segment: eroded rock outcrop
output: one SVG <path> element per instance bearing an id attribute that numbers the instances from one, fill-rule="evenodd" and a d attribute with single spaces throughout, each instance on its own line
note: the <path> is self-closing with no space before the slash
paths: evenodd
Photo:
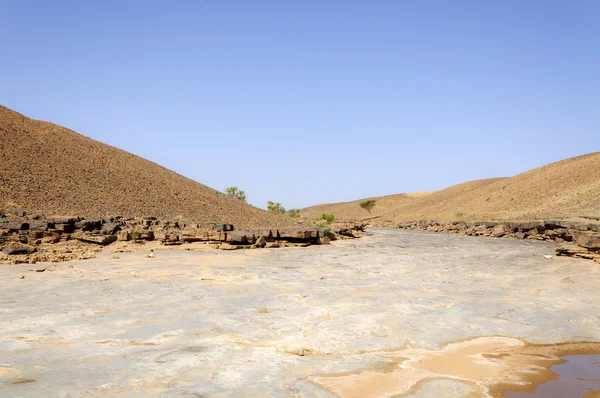
<path id="1" fill-rule="evenodd" d="M 600 223 L 578 221 L 556 220 L 550 220 L 526 222 L 467 222 L 457 221 L 446 223 L 433 220 L 420 220 L 399 224 L 398 228 L 462 234 L 472 236 L 482 236 L 500 238 L 528 239 L 559 242 L 565 244 L 555 250 L 557 255 L 570 256 L 594 260 L 600 263 Z"/>
<path id="2" fill-rule="evenodd" d="M 328 244 L 331 239 L 357 238 L 364 229 L 364 224 L 336 224 L 327 234 L 323 229 L 302 227 L 282 228 L 264 228 L 249 230 L 236 230 L 232 224 L 196 223 L 179 220 L 160 220 L 155 217 L 132 218 L 116 217 L 86 219 L 72 216 L 52 217 L 17 217 L 0 219 L 0 262 L 59 261 L 91 257 L 103 247 L 116 242 L 129 242 L 142 243 L 155 240 L 164 245 L 180 245 L 192 243 L 207 243 L 223 249 L 234 249 L 315 245 Z"/>

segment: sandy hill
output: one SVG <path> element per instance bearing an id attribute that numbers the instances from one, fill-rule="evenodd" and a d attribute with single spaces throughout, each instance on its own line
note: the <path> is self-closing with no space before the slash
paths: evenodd
<path id="1" fill-rule="evenodd" d="M 237 200 L 228 197 L 219 192 L 142 158 L 86 137 L 54 124 L 31 119 L 0 105 L 0 210 L 26 209 L 31 214 L 56 215 L 104 216 L 109 215 L 138 216 L 154 216 L 162 218 L 180 217 L 200 222 L 228 222 L 240 227 L 265 226 L 282 226 L 291 224 L 289 217 L 276 216 Z"/>
<path id="2" fill-rule="evenodd" d="M 379 216 L 375 224 L 423 219 L 452 220 L 527 220 L 561 218 L 600 217 L 600 151 L 560 161 L 508 178 L 497 178 L 473 181 L 453 186 L 443 190 L 420 196 L 402 195 L 393 195 L 377 198 L 377 203 L 372 216 Z M 314 216 L 323 212 L 332 211 L 340 218 L 367 218 L 369 214 L 358 206 L 359 201 L 315 206 L 303 210 L 307 216 Z"/>

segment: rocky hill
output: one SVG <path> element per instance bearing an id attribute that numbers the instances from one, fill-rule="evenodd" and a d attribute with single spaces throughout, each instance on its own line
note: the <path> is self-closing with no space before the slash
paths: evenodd
<path id="1" fill-rule="evenodd" d="M 570 158 L 543 166 L 509 178 L 497 178 L 467 182 L 425 195 L 417 196 L 401 194 L 376 198 L 377 204 L 372 213 L 375 218 L 371 221 L 376 225 L 389 225 L 400 222 L 424 219 L 446 221 L 464 220 L 469 221 L 489 221 L 500 220 L 512 221 L 556 219 L 600 218 L 600 152 Z M 358 206 L 359 201 L 313 206 L 303 210 L 303 214 L 314 217 L 323 212 L 332 211 L 340 218 L 368 218 L 369 214 Z"/>
<path id="2" fill-rule="evenodd" d="M 230 198 L 219 192 L 140 157 L 94 140 L 57 125 L 29 118 L 0 105 L 0 210 L 8 213 L 24 208 L 29 214 L 82 216 L 86 217 L 125 216 L 155 216 L 163 219 L 180 218 L 202 222 L 229 223 L 241 228 L 264 226 L 284 226 L 293 224 L 289 217 L 273 215 L 235 199 Z"/>

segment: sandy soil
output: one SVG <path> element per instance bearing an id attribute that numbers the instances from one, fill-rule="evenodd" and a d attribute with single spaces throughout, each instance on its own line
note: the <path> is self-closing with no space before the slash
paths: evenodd
<path id="1" fill-rule="evenodd" d="M 201 222 L 222 222 L 231 223 L 240 228 L 293 225 L 293 221 L 288 217 L 274 215 L 234 199 L 149 161 L 129 153 L 91 139 L 60 126 L 45 122 L 33 120 L 0 105 L 0 210 L 5 212 L 18 209 L 25 209 L 31 214 L 101 217 L 118 215 L 127 216 L 154 216 L 163 219 L 183 219 Z M 207 165 L 216 169 L 219 165 Z"/>
<path id="2" fill-rule="evenodd" d="M 424 219 L 433 219 L 443 221 L 465 220 L 476 221 L 512 220 L 530 220 L 589 217 L 600 218 L 600 152 L 562 160 L 512 177 L 490 179 L 467 182 L 425 195 L 398 194 L 376 198 L 377 204 L 373 210 L 373 225 L 390 224 L 396 222 Z M 313 206 L 302 211 L 310 217 L 315 217 L 324 212 L 333 212 L 340 218 L 366 218 L 370 215 L 358 206 L 358 201 Z"/>

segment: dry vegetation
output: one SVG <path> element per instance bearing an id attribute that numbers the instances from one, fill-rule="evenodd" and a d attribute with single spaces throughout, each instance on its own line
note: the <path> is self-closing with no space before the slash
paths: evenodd
<path id="1" fill-rule="evenodd" d="M 0 105 L 0 210 L 9 211 L 22 208 L 31 213 L 39 213 L 45 215 L 74 215 L 94 217 L 112 215 L 135 216 L 154 216 L 162 218 L 174 218 L 179 217 L 200 222 L 227 222 L 243 228 L 261 226 L 284 226 L 293 223 L 289 217 L 273 215 L 232 198 L 142 158 L 83 136 L 65 128 L 49 123 L 31 119 Z M 218 165 L 209 165 L 214 170 L 218 170 Z"/>
<path id="2" fill-rule="evenodd" d="M 478 221 L 487 220 L 531 220 L 561 218 L 570 219 L 582 217 L 600 217 L 600 153 L 597 152 L 564 160 L 531 170 L 513 177 L 488 179 L 468 182 L 430 193 L 392 195 L 376 198 L 377 204 L 373 210 L 374 224 L 381 224 L 422 219 L 436 219 L 441 221 L 462 220 Z M 366 219 L 368 215 L 359 205 L 362 199 L 358 201 L 320 205 L 303 209 L 303 214 L 313 218 L 323 212 L 333 212 L 340 218 Z"/>

